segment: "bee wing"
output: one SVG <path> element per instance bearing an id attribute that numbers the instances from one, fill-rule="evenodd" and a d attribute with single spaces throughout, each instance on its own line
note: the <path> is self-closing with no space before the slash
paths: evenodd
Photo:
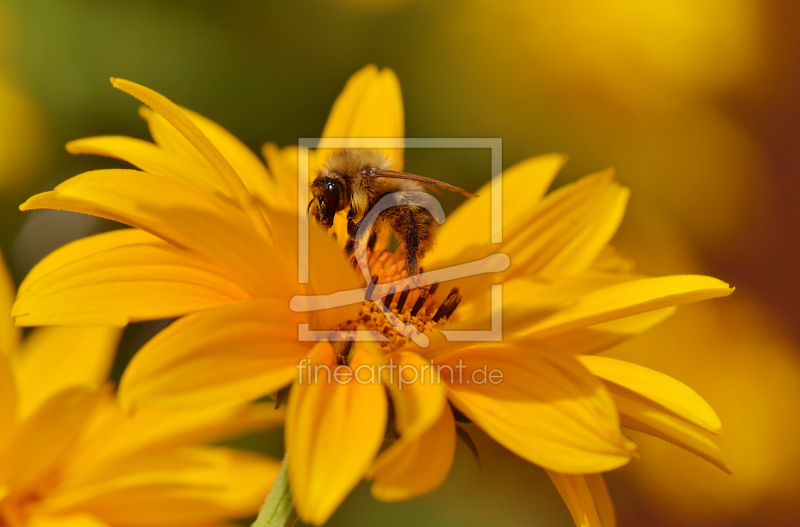
<path id="1" fill-rule="evenodd" d="M 458 192 L 467 197 L 478 197 L 478 195 L 464 190 L 449 184 L 443 182 L 417 175 L 385 169 L 374 169 L 375 176 L 388 178 L 409 180 L 418 182 L 426 186 L 436 187 Z"/>

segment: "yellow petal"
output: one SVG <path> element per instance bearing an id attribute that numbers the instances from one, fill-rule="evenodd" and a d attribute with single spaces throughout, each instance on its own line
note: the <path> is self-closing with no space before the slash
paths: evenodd
<path id="1" fill-rule="evenodd" d="M 267 403 L 242 406 L 210 407 L 194 408 L 190 411 L 167 411 L 151 408 L 140 408 L 131 415 L 126 414 L 119 406 L 115 398 L 107 397 L 95 415 L 90 432 L 82 443 L 80 453 L 73 458 L 64 477 L 74 478 L 100 468 L 113 465 L 115 460 L 145 452 L 161 451 L 187 445 L 217 442 L 256 430 L 261 430 L 281 425 L 284 420 L 284 412 L 275 409 L 273 403 Z"/>
<path id="2" fill-rule="evenodd" d="M 522 223 L 505 235 L 502 251 L 510 256 L 512 263 L 511 274 L 515 276 L 533 274 L 549 276 L 560 276 L 576 274 L 587 270 L 615 233 L 624 214 L 629 192 L 613 182 L 613 172 L 607 171 L 581 180 L 551 193 L 536 207 L 529 221 Z"/>
<path id="3" fill-rule="evenodd" d="M 488 227 L 473 226 L 461 228 L 462 237 L 465 228 L 470 232 L 469 243 L 462 240 L 455 246 L 466 246 L 459 255 L 445 263 L 450 264 L 478 260 L 492 253 L 501 252 L 509 256 L 511 263 L 504 280 L 521 276 L 542 275 L 551 279 L 580 273 L 589 269 L 615 232 L 623 216 L 628 195 L 627 190 L 613 182 L 613 172 L 605 171 L 561 188 L 539 201 L 538 184 L 534 184 L 534 202 L 527 201 L 528 193 L 525 187 L 510 193 L 514 202 L 510 208 L 517 216 L 512 216 L 503 209 L 503 244 L 480 243 L 481 235 Z M 531 165 L 546 173 L 554 173 L 564 160 L 556 155 Z M 485 205 L 480 222 L 489 222 Z M 474 229 L 479 238 L 471 236 Z M 503 196 L 509 193 L 504 187 Z"/>
<path id="4" fill-rule="evenodd" d="M 243 182 L 250 193 L 271 204 L 272 197 L 277 189 L 268 172 L 257 156 L 236 137 L 218 124 L 207 118 L 186 108 L 178 107 L 184 113 L 222 154 Z M 148 121 L 153 137 L 161 148 L 156 148 L 161 152 L 158 156 L 148 153 L 148 159 L 142 161 L 149 165 L 142 166 L 128 158 L 124 158 L 147 172 L 160 173 L 152 168 L 153 159 L 166 160 L 177 159 L 179 164 L 204 171 L 202 176 L 219 191 L 226 195 L 233 196 L 231 189 L 196 148 L 165 119 L 148 108 L 142 108 L 140 114 Z M 83 143 L 88 140 L 72 142 L 68 147 L 84 147 Z M 102 153 L 100 152 L 80 152 L 84 153 Z"/>
<path id="5" fill-rule="evenodd" d="M 616 527 L 617 523 L 615 508 L 607 487 L 606 483 L 602 474 L 586 474 L 584 477 L 592 495 L 597 512 L 603 527 Z"/>
<path id="6" fill-rule="evenodd" d="M 18 398 L 14 373 L 12 370 L 9 357 L 4 354 L 0 353 L 0 445 L 14 424 L 17 413 L 17 408 Z"/>
<path id="7" fill-rule="evenodd" d="M 184 112 L 219 151 L 228 162 L 245 185 L 249 193 L 258 197 L 268 203 L 272 201 L 276 189 L 272 179 L 265 166 L 257 156 L 233 134 L 215 122 L 197 113 L 185 108 L 180 108 Z"/>
<path id="8" fill-rule="evenodd" d="M 283 301 L 263 299 L 239 302 L 218 309 L 181 318 L 153 338 L 136 354 L 124 373 L 119 390 L 120 404 L 127 410 L 139 407 L 182 408 L 237 404 L 264 396 L 290 384 L 297 375 L 297 364 L 309 351 L 308 343 L 298 342 L 298 323 L 304 319 L 301 315 L 291 312 Z"/>
<path id="9" fill-rule="evenodd" d="M 591 326 L 549 336 L 541 339 L 567 352 L 575 354 L 595 354 L 609 349 L 625 341 L 631 337 L 638 335 L 660 323 L 676 312 L 676 306 L 643 313 Z"/>
<path id="10" fill-rule="evenodd" d="M 73 141 L 67 144 L 67 150 L 74 154 L 90 154 L 107 156 L 123 160 L 142 170 L 180 183 L 208 196 L 216 194 L 233 197 L 231 191 L 207 163 L 201 164 L 189 158 L 181 156 L 147 141 L 123 136 L 100 136 Z"/>
<path id="11" fill-rule="evenodd" d="M 391 354 L 386 357 L 392 369 L 383 369 L 383 379 L 389 390 L 394 405 L 396 429 L 407 441 L 415 438 L 430 428 L 439 418 L 446 405 L 446 400 L 444 388 L 433 364 L 414 352 L 400 352 Z"/>
<path id="12" fill-rule="evenodd" d="M 565 502 L 577 527 L 616 527 L 616 514 L 602 474 L 581 474 L 573 475 L 547 470 L 549 476 L 555 485 Z"/>
<path id="13" fill-rule="evenodd" d="M 552 280 L 547 280 L 534 276 L 499 280 L 502 284 L 502 324 L 504 335 L 524 334 L 532 325 L 574 305 L 581 297 L 604 288 L 633 280 L 635 276 L 624 274 L 590 272 L 568 277 L 562 277 Z M 485 274 L 457 281 L 463 298 L 453 319 L 454 324 L 446 329 L 488 329 L 493 313 L 496 309 L 492 306 L 490 290 L 491 285 L 498 282 L 498 275 Z"/>
<path id="14" fill-rule="evenodd" d="M 336 100 L 322 133 L 322 138 L 404 138 L 404 113 L 399 81 L 393 71 L 387 68 L 379 71 L 374 65 L 369 65 L 359 71 L 349 79 L 343 91 Z M 392 166 L 393 170 L 402 170 L 403 162 L 403 149 L 386 149 L 385 151 L 393 162 Z M 317 163 L 322 163 L 327 152 L 323 151 L 323 159 L 319 159 Z"/>
<path id="15" fill-rule="evenodd" d="M 143 525 L 168 527 L 207 524 L 254 514 L 270 488 L 279 467 L 277 461 L 250 453 L 222 448 L 193 447 L 164 451 L 117 461 L 114 465 L 86 476 L 79 486 L 68 480 L 62 481 L 42 507 L 47 512 L 87 512 L 114 526 L 135 527 Z"/>
<path id="16" fill-rule="evenodd" d="M 504 171 L 502 175 L 502 230 L 504 238 L 519 230 L 519 226 L 529 222 L 536 210 L 535 204 L 539 201 L 566 160 L 565 156 L 553 154 L 528 159 Z M 437 247 L 425 258 L 426 266 L 440 267 L 448 265 L 449 260 L 457 259 L 459 254 L 469 247 L 485 249 L 492 242 L 491 224 L 492 202 L 491 183 L 486 183 L 477 193 L 479 197 L 468 199 L 447 217 L 438 234 Z"/>
<path id="17" fill-rule="evenodd" d="M 21 425 L 0 454 L 0 480 L 7 484 L 12 494 L 24 496 L 40 484 L 45 476 L 52 473 L 57 464 L 75 443 L 83 431 L 83 427 L 94 407 L 96 399 L 96 393 L 84 388 L 71 388 L 54 396 L 43 405 L 26 421 Z"/>
<path id="18" fill-rule="evenodd" d="M 216 177 L 226 188 L 230 189 L 223 179 L 215 172 L 206 158 L 167 120 L 158 113 L 146 106 L 139 107 L 139 114 L 147 123 L 151 135 L 156 144 L 164 150 L 183 159 L 199 166 L 206 166 L 214 172 Z"/>
<path id="19" fill-rule="evenodd" d="M 377 458 L 368 476 L 374 480 L 371 490 L 373 497 L 383 501 L 396 501 L 408 499 L 428 493 L 439 487 L 445 480 L 452 464 L 456 444 L 455 422 L 449 406 L 445 406 L 435 423 L 420 435 L 410 439 L 402 435 L 397 441 Z"/>
<path id="20" fill-rule="evenodd" d="M 593 356 L 582 356 L 577 359 L 593 374 L 604 380 L 610 391 L 644 403 L 649 401 L 659 406 L 664 410 L 699 427 L 716 434 L 721 432 L 721 421 L 710 405 L 691 388 L 667 375 L 632 363 L 607 357 Z"/>
<path id="21" fill-rule="evenodd" d="M 33 514 L 26 525 L 28 527 L 112 527 L 89 514 L 79 513 L 75 514 L 60 515 L 56 514 L 51 515 L 45 514 Z"/>
<path id="22" fill-rule="evenodd" d="M 322 525 L 367 472 L 381 445 L 384 436 L 387 416 L 387 404 L 384 388 L 377 382 L 363 382 L 355 380 L 341 384 L 327 377 L 326 370 L 316 370 L 318 366 L 333 371 L 336 367 L 336 361 L 331 344 L 322 341 L 313 349 L 309 366 L 312 370 L 312 383 L 303 377 L 295 381 L 290 395 L 286 426 L 286 443 L 291 492 L 298 515 L 302 521 L 315 525 Z M 349 368 L 357 375 L 362 374 L 361 366 L 373 367 L 377 364 L 370 353 L 358 347 Z M 319 376 L 314 383 L 314 372 L 319 372 Z M 349 371 L 343 366 L 339 371 Z"/>
<path id="23" fill-rule="evenodd" d="M 183 245 L 202 255 L 221 269 L 243 289 L 254 297 L 263 297 L 267 296 L 288 299 L 302 290 L 296 281 L 297 268 L 295 264 L 296 252 L 291 253 L 271 242 L 277 234 L 290 228 L 285 224 L 296 225 L 296 217 L 289 218 L 287 213 L 270 212 L 276 218 L 269 228 L 269 241 L 246 226 L 233 222 L 220 221 L 216 216 L 205 211 L 189 209 L 165 211 L 171 222 L 180 227 Z"/>
<path id="24" fill-rule="evenodd" d="M 19 413 L 23 418 L 29 415 L 48 399 L 60 391 L 69 387 L 82 386 L 94 389 L 98 389 L 106 382 L 116 350 L 121 332 L 117 328 L 99 327 L 46 327 L 35 330 L 25 341 L 17 357 L 16 365 L 21 404 Z"/>
<path id="25" fill-rule="evenodd" d="M 146 104 L 170 123 L 181 135 L 187 139 L 208 162 L 229 187 L 255 229 L 262 235 L 266 235 L 266 227 L 260 214 L 255 206 L 252 198 L 244 184 L 231 165 L 195 123 L 180 108 L 167 98 L 148 88 L 126 80 L 111 78 L 113 86 L 135 97 Z"/>
<path id="26" fill-rule="evenodd" d="M 9 273 L 1 252 L 0 254 L 0 354 L 10 354 L 16 349 L 21 337 L 20 330 L 13 323 L 13 319 L 9 316 L 16 294 L 16 289 L 12 278 Z"/>
<path id="27" fill-rule="evenodd" d="M 122 326 L 132 321 L 169 318 L 247 298 L 247 294 L 235 284 L 220 274 L 219 270 L 195 254 L 163 244 L 146 245 L 142 244 L 113 249 L 88 256 L 63 266 L 38 279 L 21 292 L 12 312 L 19 325 L 81 324 Z"/>
<path id="28" fill-rule="evenodd" d="M 617 412 L 605 387 L 570 355 L 551 350 L 533 341 L 518 346 L 480 344 L 452 352 L 437 359 L 437 364 L 449 366 L 450 370 L 440 369 L 443 380 L 449 385 L 448 397 L 453 404 L 499 443 L 527 460 L 549 469 L 567 473 L 589 473 L 609 470 L 625 464 L 633 454 L 634 446 L 620 432 Z"/>
<path id="29" fill-rule="evenodd" d="M 301 211 L 298 207 L 298 146 L 288 146 L 280 149 L 274 143 L 265 143 L 262 148 L 262 153 L 268 164 L 270 172 L 274 178 L 275 192 L 281 196 L 268 202 L 275 208 L 297 214 Z"/>
<path id="30" fill-rule="evenodd" d="M 720 448 L 702 432 L 684 421 L 662 411 L 654 405 L 634 400 L 618 394 L 613 394 L 614 400 L 619 412 L 622 425 L 663 439 L 690 451 L 714 464 L 726 472 L 731 474 L 732 470 Z"/>
<path id="31" fill-rule="evenodd" d="M 312 222 L 309 226 L 309 238 L 307 258 L 309 283 L 304 287 L 304 294 L 317 296 L 316 301 L 322 310 L 313 311 L 308 314 L 311 329 L 329 330 L 346 321 L 355 319 L 358 315 L 361 303 L 351 303 L 336 308 L 335 293 L 359 289 L 362 287 L 355 270 L 342 250 L 320 225 Z M 296 230 L 284 228 L 278 250 L 287 256 L 293 264 L 290 275 L 295 283 L 298 270 L 296 256 L 301 254 L 298 250 Z M 270 224 L 289 224 L 296 228 L 296 222 L 288 219 L 286 213 L 270 212 Z M 298 299 L 297 304 L 292 303 L 293 308 L 301 309 L 308 306 L 306 301 Z"/>
<path id="32" fill-rule="evenodd" d="M 608 287 L 588 294 L 579 299 L 574 305 L 532 325 L 526 330 L 526 334 L 537 338 L 546 337 L 578 328 L 589 326 L 646 312 L 729 295 L 734 291 L 725 283 L 712 277 L 693 275 L 670 276 L 635 280 Z"/>
<path id="33" fill-rule="evenodd" d="M 160 245 L 164 246 L 168 244 L 159 238 L 139 229 L 122 229 L 83 238 L 67 244 L 55 250 L 33 267 L 21 284 L 19 290 L 23 291 L 33 282 L 59 268 L 93 254 L 117 248 L 138 245 Z"/>
<path id="34" fill-rule="evenodd" d="M 181 225 L 168 215 L 171 210 L 197 210 L 216 217 L 219 222 L 237 222 L 240 218 L 230 215 L 230 209 L 222 209 L 209 198 L 174 180 L 141 171 L 116 169 L 92 171 L 76 176 L 57 186 L 54 190 L 33 196 L 20 206 L 20 210 L 48 209 L 63 210 L 87 214 L 120 222 L 149 232 L 177 246 L 186 246 L 188 240 L 180 229 Z"/>

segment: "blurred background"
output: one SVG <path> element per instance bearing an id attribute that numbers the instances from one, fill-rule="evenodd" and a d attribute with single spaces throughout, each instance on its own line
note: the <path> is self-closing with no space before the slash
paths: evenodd
<path id="1" fill-rule="evenodd" d="M 655 274 L 702 273 L 722 278 L 738 288 L 732 298 L 686 307 L 656 330 L 620 347 L 613 354 L 668 373 L 696 389 L 720 413 L 725 429 L 720 440 L 736 472 L 731 477 L 677 447 L 640 436 L 642 459 L 608 475 L 622 526 L 713 525 L 797 525 L 800 520 L 800 303 L 800 243 L 800 4 L 794 0 L 517 0 L 490 4 L 477 0 L 412 1 L 326 0 L 312 4 L 255 1 L 0 0 L 0 245 L 18 281 L 44 255 L 68 241 L 113 227 L 95 218 L 43 211 L 23 214 L 16 209 L 25 198 L 84 171 L 121 165 L 109 160 L 67 155 L 65 142 L 90 135 L 119 134 L 148 138 L 134 100 L 110 87 L 109 76 L 127 77 L 223 124 L 257 152 L 266 140 L 285 145 L 320 134 L 331 104 L 349 76 L 368 63 L 394 68 L 402 83 L 409 137 L 502 137 L 505 167 L 536 154 L 565 151 L 572 159 L 556 181 L 556 187 L 612 165 L 633 194 L 618 244 L 637 261 L 640 272 Z M 461 446 L 447 484 L 432 495 L 392 506 L 375 502 L 363 484 L 335 515 L 330 525 L 573 525 L 565 507 L 543 471 L 522 462 L 473 430 L 484 457 L 482 470 Z M 475 189 L 490 177 L 487 152 L 408 151 L 407 169 Z M 159 326 L 147 324 L 127 328 L 116 371 Z M 280 455 L 280 433 L 247 442 Z M 458 204 L 455 195 L 442 195 L 446 209 Z"/>

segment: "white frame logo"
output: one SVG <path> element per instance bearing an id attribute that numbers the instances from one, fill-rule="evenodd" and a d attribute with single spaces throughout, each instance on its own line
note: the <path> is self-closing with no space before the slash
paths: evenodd
<path id="1" fill-rule="evenodd" d="M 298 143 L 298 211 L 306 211 L 309 201 L 309 181 L 310 149 L 403 149 L 418 148 L 441 149 L 491 149 L 491 213 L 491 244 L 502 244 L 502 139 L 498 138 L 300 138 Z M 368 285 L 363 288 L 339 292 L 321 297 L 308 295 L 292 297 L 290 308 L 297 312 L 306 312 L 359 303 L 365 300 L 371 300 L 377 303 L 396 330 L 422 347 L 427 347 L 430 341 L 427 336 L 399 320 L 383 303 L 382 298 L 390 291 L 397 293 L 413 287 L 413 280 L 407 279 L 376 286 L 372 283 L 365 260 L 366 240 L 379 213 L 397 204 L 393 193 L 381 199 L 367 215 L 356 239 L 355 254 L 357 263 Z M 481 260 L 421 274 L 414 277 L 431 284 L 487 273 L 499 272 L 507 269 L 510 263 L 509 257 L 502 253 L 495 253 Z M 491 288 L 491 329 L 484 331 L 441 331 L 448 341 L 471 342 L 502 341 L 502 284 L 493 284 Z M 299 341 L 333 341 L 354 340 L 387 341 L 386 337 L 376 331 L 314 331 L 305 323 L 299 325 Z M 304 284 L 309 283 L 309 215 L 300 213 L 298 217 L 298 282 Z M 433 196 L 423 193 L 420 200 L 440 224 L 445 220 L 441 205 Z"/>

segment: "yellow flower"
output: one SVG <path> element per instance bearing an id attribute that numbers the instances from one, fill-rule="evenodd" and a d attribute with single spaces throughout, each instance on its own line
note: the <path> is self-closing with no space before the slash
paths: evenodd
<path id="1" fill-rule="evenodd" d="M 365 476 L 374 480 L 373 495 L 388 502 L 420 495 L 439 486 L 450 469 L 458 430 L 455 419 L 469 419 L 514 453 L 547 469 L 579 522 L 597 520 L 613 511 L 599 473 L 625 464 L 636 453 L 634 444 L 621 433 L 621 424 L 664 437 L 726 468 L 722 455 L 695 427 L 717 433 L 720 422 L 709 406 L 690 389 L 669 377 L 638 366 L 593 355 L 665 319 L 677 305 L 727 295 L 733 290 L 717 279 L 700 276 L 645 277 L 633 273 L 627 259 L 608 245 L 624 213 L 627 193 L 607 170 L 543 196 L 565 158 L 556 155 L 533 158 L 507 170 L 503 177 L 503 245 L 490 245 L 490 188 L 486 187 L 449 217 L 439 232 L 436 250 L 422 264 L 430 270 L 481 259 L 501 251 L 511 258 L 507 270 L 459 280 L 457 292 L 431 286 L 386 300 L 395 315 L 425 331 L 431 342 L 426 349 L 409 343 L 371 302 L 304 315 L 288 308 L 295 295 L 320 295 L 363 287 L 342 251 L 318 225 L 310 225 L 310 284 L 297 284 L 297 202 L 297 150 L 265 146 L 270 172 L 234 137 L 219 126 L 148 89 L 124 80 L 113 83 L 154 109 L 142 111 L 157 144 L 121 137 L 99 137 L 70 143 L 70 151 L 106 155 L 126 160 L 142 170 L 108 170 L 85 173 L 27 201 L 21 209 L 53 208 L 93 214 L 136 227 L 83 239 L 56 251 L 34 268 L 22 285 L 13 313 L 20 325 L 101 323 L 123 325 L 131 321 L 183 316 L 146 345 L 129 365 L 120 387 L 121 404 L 127 408 L 202 406 L 248 401 L 291 385 L 285 435 L 292 495 L 301 520 L 322 525 L 350 491 Z M 336 101 L 323 137 L 403 137 L 403 113 L 399 87 L 393 72 L 369 66 L 354 76 Z M 304 365 L 355 372 L 388 364 L 459 369 L 468 380 L 483 369 L 502 372 L 502 383 L 465 383 L 443 376 L 432 382 L 384 375 L 391 406 L 379 382 L 304 382 Z M 502 342 L 450 342 L 439 329 L 486 330 L 493 318 L 489 285 L 502 284 Z M 353 345 L 298 340 L 299 323 L 315 329 L 373 329 L 388 339 L 381 343 L 357 342 Z M 402 277 L 397 256 L 376 247 L 369 264 L 381 283 Z M 391 408 L 398 440 L 380 453 Z M 324 160 L 324 149 L 311 156 L 312 169 Z"/>
<path id="2" fill-rule="evenodd" d="M 255 513 L 280 466 L 275 460 L 228 448 L 199 445 L 280 422 L 281 415 L 262 405 L 206 409 L 177 413 L 146 409 L 129 416 L 120 409 L 108 386 L 104 386 L 120 333 L 117 328 L 91 327 L 53 327 L 36 330 L 23 341 L 8 317 L 0 317 L 0 525 L 11 527 L 144 527 L 188 527 L 219 524 Z M 13 289 L 0 258 L 0 307 L 10 311 Z"/>

